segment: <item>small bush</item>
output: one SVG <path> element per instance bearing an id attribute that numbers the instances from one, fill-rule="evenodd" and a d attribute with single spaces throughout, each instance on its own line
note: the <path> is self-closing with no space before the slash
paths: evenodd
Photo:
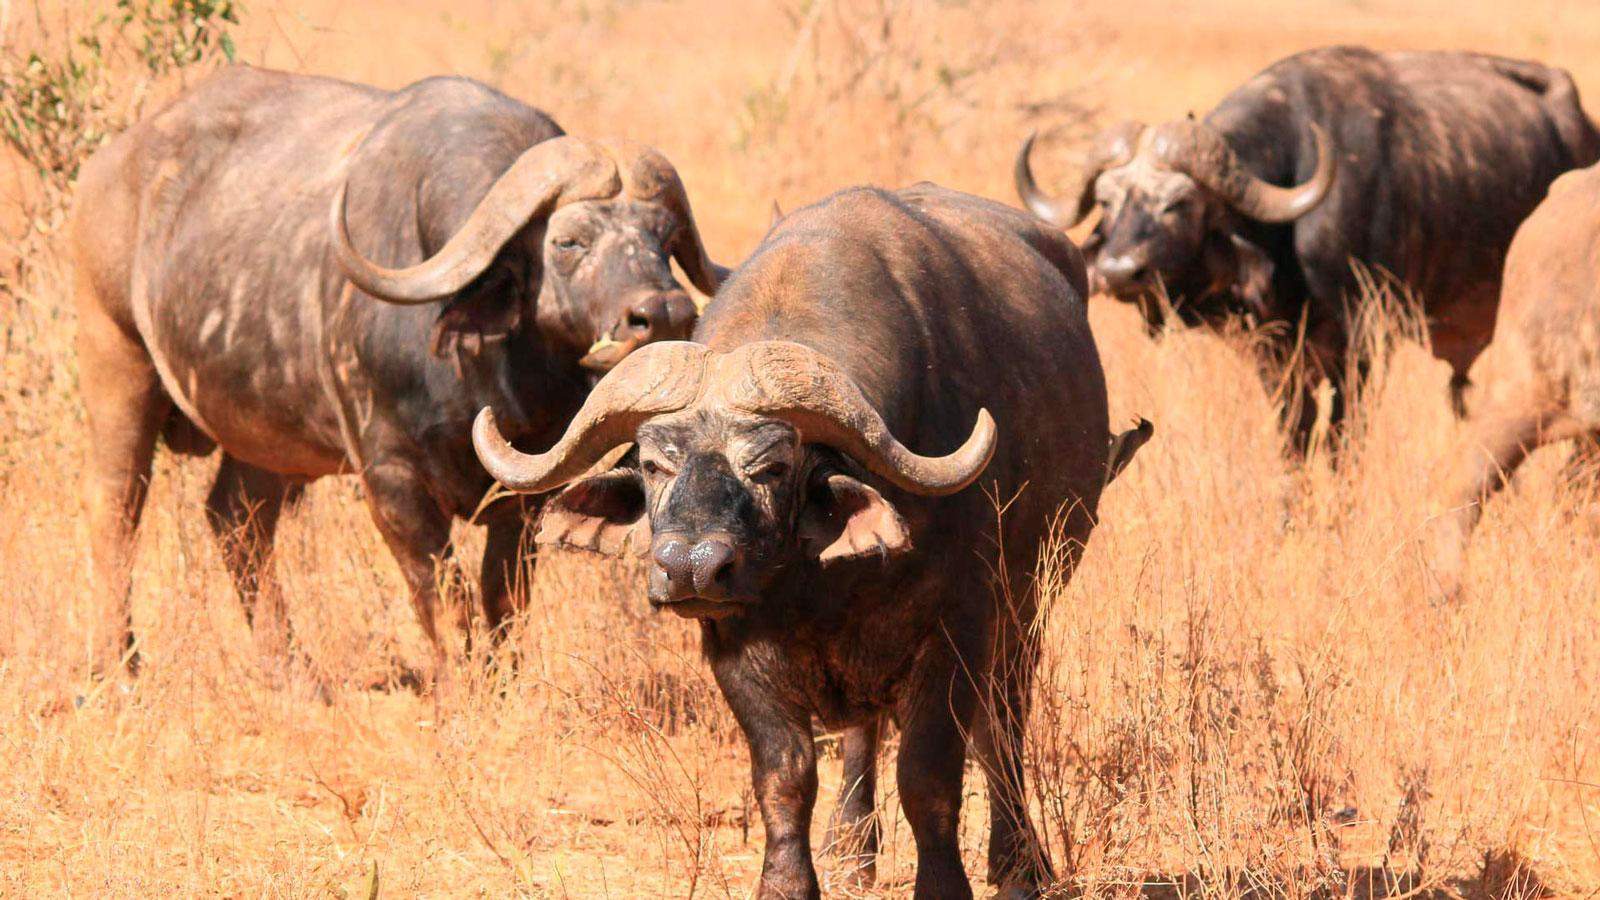
<path id="1" fill-rule="evenodd" d="M 86 25 L 61 24 L 54 29 L 40 18 L 38 47 L 26 53 L 10 50 L 0 52 L 0 136 L 37 174 L 44 192 L 29 217 L 30 225 L 43 230 L 53 223 L 83 162 L 110 136 L 137 119 L 153 81 L 190 68 L 206 67 L 220 59 L 233 60 L 235 49 L 230 29 L 238 24 L 240 5 L 232 0 L 117 0 L 113 11 L 98 16 Z"/>

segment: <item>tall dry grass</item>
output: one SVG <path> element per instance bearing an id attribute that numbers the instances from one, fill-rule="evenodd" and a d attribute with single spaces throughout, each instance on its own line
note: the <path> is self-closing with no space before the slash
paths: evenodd
<path id="1" fill-rule="evenodd" d="M 1048 554 L 1040 575 L 1047 616 L 1029 737 L 1031 802 L 1066 887 L 1087 896 L 1584 896 L 1600 884 L 1600 760 L 1596 760 L 1600 558 L 1592 496 L 1562 480 L 1560 451 L 1544 451 L 1489 509 L 1472 551 L 1464 605 L 1430 606 L 1415 558 L 1433 466 L 1458 429 L 1445 408 L 1445 368 L 1405 341 L 1373 371 L 1341 465 L 1286 466 L 1272 405 L 1246 353 L 1251 336 L 1172 332 L 1150 339 L 1131 311 L 1096 298 L 1089 311 L 1108 371 L 1114 422 L 1145 414 L 1158 434 L 1104 497 L 1103 520 L 1070 584 Z M 149 666 L 127 693 L 88 682 L 82 638 L 91 609 L 74 470 L 87 442 L 76 397 L 67 265 L 46 241 L 8 273 L 0 308 L 0 895 L 367 896 L 375 879 L 382 895 L 745 896 L 759 868 L 761 833 L 748 792 L 746 752 L 699 658 L 692 626 L 648 614 L 636 567 L 556 554 L 537 563 L 528 605 L 499 661 L 468 665 L 448 695 L 422 698 L 398 685 L 408 664 L 427 658 L 399 577 L 346 479 L 321 482 L 282 528 L 275 562 L 298 634 L 335 687 L 324 705 L 308 684 L 268 685 L 199 510 L 213 463 L 160 456 L 137 561 L 135 611 Z M 1286 13 L 1281 3 L 938 4 L 830 0 L 750 8 L 725 1 L 452 3 L 252 2 L 238 46 L 242 58 L 394 85 L 440 70 L 476 75 L 547 108 L 574 132 L 629 135 L 660 145 L 682 170 L 714 250 L 731 261 L 760 238 L 772 199 L 792 207 L 849 182 L 931 179 L 1005 199 L 1013 141 L 1030 126 L 1057 127 L 1053 167 L 1094 122 L 1127 112 L 1151 118 L 1203 107 L 1277 54 L 1332 39 L 1523 52 L 1573 66 L 1583 87 L 1600 86 L 1600 12 L 1542 1 L 1508 24 L 1499 5 L 1314 0 Z M 915 856 L 888 777 L 879 896 L 907 892 Z M 970 873 L 982 877 L 986 819 L 980 773 L 972 771 L 962 823 Z M 1408 327 L 1397 312 L 1372 322 L 1372 340 L 1386 343 Z M 819 832 L 838 780 L 838 762 L 825 753 Z M 479 535 L 462 528 L 463 554 L 472 559 Z"/>

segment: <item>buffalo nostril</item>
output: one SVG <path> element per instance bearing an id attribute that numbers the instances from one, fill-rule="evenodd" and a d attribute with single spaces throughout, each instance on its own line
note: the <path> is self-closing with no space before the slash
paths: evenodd
<path id="1" fill-rule="evenodd" d="M 1103 257 L 1096 263 L 1096 270 L 1106 284 L 1113 288 L 1125 287 L 1142 283 L 1148 272 L 1148 266 L 1143 262 L 1124 256 Z"/>
<path id="2" fill-rule="evenodd" d="M 693 578 L 696 593 L 702 595 L 709 593 L 730 575 L 736 559 L 736 551 L 728 543 L 718 540 L 705 540 L 696 544 L 690 554 L 692 562 Z"/>
<path id="3" fill-rule="evenodd" d="M 673 583 L 670 576 L 663 566 L 658 565 L 651 567 L 647 582 L 647 596 L 652 603 L 661 604 L 671 602 L 674 598 Z"/>
<path id="4" fill-rule="evenodd" d="M 693 572 L 690 546 L 683 540 L 668 540 L 657 546 L 654 552 L 655 561 L 669 582 L 674 586 L 682 586 L 691 581 L 693 577 Z"/>
<path id="5" fill-rule="evenodd" d="M 657 293 L 639 300 L 629 307 L 624 320 L 627 327 L 643 335 L 650 335 L 662 324 L 670 320 L 669 294 Z"/>

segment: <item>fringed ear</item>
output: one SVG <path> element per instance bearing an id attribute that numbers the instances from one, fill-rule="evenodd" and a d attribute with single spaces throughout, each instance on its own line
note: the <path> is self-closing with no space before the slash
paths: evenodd
<path id="1" fill-rule="evenodd" d="M 866 557 L 888 558 L 911 549 L 911 541 L 906 523 L 895 508 L 874 488 L 850 476 L 834 472 L 821 475 L 813 480 L 799 523 L 799 535 L 808 552 L 823 563 Z"/>
<path id="2" fill-rule="evenodd" d="M 459 368 L 463 356 L 476 356 L 488 345 L 505 341 L 520 327 L 527 310 L 528 275 L 498 261 L 445 304 L 430 335 L 430 352 L 437 357 L 453 359 Z"/>
<path id="3" fill-rule="evenodd" d="M 545 545 L 558 545 L 597 552 L 612 556 L 620 556 L 630 552 L 641 557 L 647 554 L 651 540 L 651 528 L 645 507 L 646 502 L 643 484 L 637 469 L 623 468 L 609 471 L 574 482 L 548 503 L 540 521 L 536 542 Z"/>
<path id="4" fill-rule="evenodd" d="M 1272 281 L 1275 269 L 1273 262 L 1261 248 L 1235 234 L 1229 237 L 1234 259 L 1233 292 L 1255 316 L 1259 322 L 1272 318 Z"/>

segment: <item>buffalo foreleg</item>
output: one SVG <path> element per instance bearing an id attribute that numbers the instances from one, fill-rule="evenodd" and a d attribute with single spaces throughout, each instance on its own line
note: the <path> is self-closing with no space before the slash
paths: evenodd
<path id="1" fill-rule="evenodd" d="M 283 508 L 302 494 L 302 486 L 274 473 L 259 469 L 225 453 L 206 503 L 208 521 L 216 537 L 264 663 L 276 667 L 288 659 L 292 646 L 292 634 L 279 585 L 272 575 L 270 559 L 276 530 Z"/>
<path id="2" fill-rule="evenodd" d="M 810 828 L 818 788 L 815 748 L 809 713 L 789 703 L 776 702 L 769 687 L 774 674 L 745 654 L 713 659 L 713 673 L 749 744 L 753 787 L 765 831 L 766 840 L 760 884 L 756 896 L 760 900 L 807 900 L 820 897 L 820 889 L 811 855 Z"/>
<path id="3" fill-rule="evenodd" d="M 879 850 L 881 829 L 876 812 L 876 762 L 880 741 L 881 721 L 874 720 L 845 729 L 841 739 L 843 771 L 838 801 L 831 817 L 825 847 L 835 857 L 842 880 L 856 887 L 871 886 L 876 879 L 876 858 Z"/>

